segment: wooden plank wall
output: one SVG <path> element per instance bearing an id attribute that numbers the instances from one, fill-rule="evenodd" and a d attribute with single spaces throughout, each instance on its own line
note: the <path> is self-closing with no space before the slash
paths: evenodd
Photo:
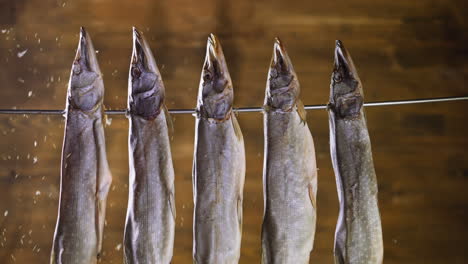
<path id="1" fill-rule="evenodd" d="M 218 34 L 223 45 L 235 88 L 235 106 L 260 106 L 263 101 L 267 70 L 274 36 L 280 36 L 287 47 L 302 85 L 302 98 L 306 105 L 327 103 L 334 39 L 342 39 L 353 56 L 363 82 L 367 101 L 403 99 L 463 95 L 468 94 L 467 2 L 463 0 L 433 0 L 277 1 L 258 1 L 106 0 L 0 0 L 0 108 L 24 108 L 63 109 L 69 72 L 77 42 L 79 26 L 85 25 L 92 35 L 103 73 L 106 87 L 105 104 L 109 109 L 120 109 L 126 105 L 128 67 L 131 51 L 131 26 L 137 25 L 149 38 L 165 81 L 168 108 L 194 108 L 207 36 L 210 32 Z M 385 263 L 444 263 L 465 264 L 468 260 L 465 247 L 468 242 L 468 153 L 467 102 L 367 108 L 367 115 L 379 185 L 385 248 Z M 47 263 L 57 214 L 61 144 L 63 137 L 63 121 L 61 117 L 33 116 L 0 116 L 0 263 Z M 247 167 L 244 208 L 244 227 L 241 263 L 260 263 L 260 235 L 263 206 L 262 189 L 263 137 L 261 113 L 239 114 L 240 123 L 246 141 Z M 108 156 L 114 179 L 109 198 L 102 263 L 122 263 L 122 240 L 128 189 L 127 119 L 113 116 L 106 129 Z M 332 263 L 333 238 L 338 208 L 335 183 L 329 155 L 327 112 L 310 110 L 307 120 L 315 139 L 319 171 L 318 220 L 316 240 L 310 263 Z M 191 174 L 194 127 L 193 116 L 174 116 L 175 132 L 172 145 L 176 175 L 177 228 L 173 263 L 191 263 L 193 210 Z M 23 57 L 17 55 L 27 50 Z"/>

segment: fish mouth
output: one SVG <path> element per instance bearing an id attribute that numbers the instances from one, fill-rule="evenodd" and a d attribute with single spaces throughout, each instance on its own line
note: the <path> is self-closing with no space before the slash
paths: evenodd
<path id="1" fill-rule="evenodd" d="M 99 108 L 102 103 L 104 91 L 104 87 L 102 81 L 102 77 L 95 50 L 90 36 L 83 26 L 80 29 L 80 35 L 79 42 L 72 68 L 69 85 L 68 94 L 68 102 L 71 108 L 80 110 L 86 112 L 94 112 Z"/>
<path id="2" fill-rule="evenodd" d="M 353 79 L 359 80 L 356 68 L 351 57 L 349 53 L 345 47 L 342 41 L 336 40 L 335 46 L 334 67 L 334 72 L 338 72 L 343 76 L 336 76 L 335 81 L 339 82 L 343 79 L 347 78 L 350 79 L 355 78 Z"/>
<path id="3" fill-rule="evenodd" d="M 97 60 L 96 53 L 91 38 L 89 34 L 84 27 L 80 27 L 80 39 L 75 58 L 75 61 L 79 63 L 83 67 L 89 71 L 95 72 L 100 75 L 101 73 L 99 65 Z"/>
<path id="4" fill-rule="evenodd" d="M 133 49 L 132 53 L 129 77 L 130 82 L 132 83 L 130 93 L 135 94 L 145 92 L 149 90 L 163 90 L 161 75 L 158 68 L 154 57 L 150 47 L 146 39 L 142 33 L 134 26 L 132 30 L 133 34 Z"/>
<path id="5" fill-rule="evenodd" d="M 277 36 L 274 43 L 273 53 L 269 70 L 265 103 L 269 108 L 278 109 L 285 111 L 291 111 L 299 97 L 300 87 L 290 58 L 282 41 Z"/>
<path id="6" fill-rule="evenodd" d="M 144 35 L 135 27 L 133 27 L 133 48 L 130 67 L 129 80 L 129 93 L 128 107 L 131 113 L 142 117 L 149 120 L 156 118 L 159 114 L 164 101 L 164 85 L 154 57 L 150 47 Z"/>
<path id="7" fill-rule="evenodd" d="M 334 67 L 332 77 L 332 94 L 334 97 L 346 94 L 357 93 L 362 93 L 361 82 L 359 77 L 355 66 L 351 57 L 349 53 L 340 40 L 337 40 L 335 46 Z"/>
<path id="8" fill-rule="evenodd" d="M 291 84 L 295 78 L 296 75 L 290 58 L 281 40 L 276 36 L 273 49 L 273 54 L 269 71 L 269 87 L 270 91 L 277 93 L 281 93 L 286 92 L 291 89 Z"/>
<path id="9" fill-rule="evenodd" d="M 208 38 L 206 50 L 206 56 L 203 69 L 211 74 L 211 80 L 215 80 L 224 79 L 230 82 L 230 77 L 226 62 L 222 48 L 220 42 L 216 36 L 211 33 Z M 220 88 L 219 86 L 214 88 Z M 222 91 L 217 91 L 220 92 Z"/>
<path id="10" fill-rule="evenodd" d="M 133 44 L 132 59 L 132 63 L 134 64 L 138 63 L 143 64 L 145 63 L 145 56 L 142 43 L 143 41 L 142 36 L 136 27 L 132 27 Z"/>
<path id="11" fill-rule="evenodd" d="M 220 93 L 224 91 L 226 87 L 227 88 L 231 87 L 231 77 L 229 73 L 221 44 L 218 39 L 214 34 L 210 34 L 206 46 L 206 55 L 204 65 L 203 63 L 202 80 L 206 87 L 210 86 L 215 92 Z"/>
<path id="12" fill-rule="evenodd" d="M 292 65 L 291 61 L 285 48 L 282 42 L 279 38 L 280 37 L 276 37 L 275 39 L 273 51 L 273 55 L 271 63 L 270 69 L 274 69 L 276 70 L 278 74 L 285 73 L 289 73 L 293 71 L 294 71 Z"/>
<path id="13" fill-rule="evenodd" d="M 340 118 L 354 118 L 360 115 L 363 104 L 363 99 L 362 86 L 355 66 L 349 53 L 340 40 L 337 40 L 335 46 L 334 69 L 332 75 L 332 79 L 330 99 L 330 109 L 337 113 Z"/>
<path id="14" fill-rule="evenodd" d="M 132 64 L 137 64 L 142 67 L 146 70 L 150 72 L 155 73 L 159 75 L 159 71 L 157 65 L 150 47 L 146 39 L 142 33 L 135 27 L 132 28 L 133 36 L 133 45 L 132 60 Z"/>
<path id="15" fill-rule="evenodd" d="M 229 115 L 232 106 L 233 96 L 233 92 L 231 80 L 224 55 L 220 42 L 214 34 L 210 34 L 207 41 L 206 54 L 201 76 L 197 108 L 203 117 L 212 118 L 219 120 L 225 120 Z"/>

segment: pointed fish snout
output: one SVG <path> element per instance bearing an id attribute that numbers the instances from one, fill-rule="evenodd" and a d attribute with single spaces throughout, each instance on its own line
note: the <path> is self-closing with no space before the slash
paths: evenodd
<path id="1" fill-rule="evenodd" d="M 142 40 L 142 36 L 136 27 L 132 27 L 133 42 L 132 63 L 135 64 L 141 64 L 142 66 L 146 66 L 146 63 L 147 57 L 145 53 L 144 46 L 145 44 L 143 38 Z"/>
<path id="2" fill-rule="evenodd" d="M 347 58 L 347 52 L 343 44 L 340 40 L 336 40 L 335 45 L 335 50 L 334 63 L 335 69 L 337 69 L 341 67 L 345 67 L 348 65 Z"/>
<path id="3" fill-rule="evenodd" d="M 132 64 L 138 64 L 141 68 L 158 75 L 160 75 L 157 65 L 150 47 L 146 39 L 140 30 L 139 31 L 136 27 L 132 27 L 133 41 Z"/>
<path id="4" fill-rule="evenodd" d="M 90 71 L 95 72 L 99 74 L 101 73 L 96 54 L 91 38 L 89 34 L 84 27 L 80 27 L 80 38 L 78 48 L 76 53 L 75 60 L 76 61 L 80 62 L 81 65 L 85 67 Z"/>
<path id="5" fill-rule="evenodd" d="M 207 41 L 206 54 L 201 76 L 198 98 L 197 108 L 199 109 L 203 108 L 202 112 L 204 116 L 220 120 L 225 120 L 229 115 L 233 99 L 233 90 L 231 80 L 223 52 L 220 42 L 214 34 L 210 34 Z"/>
<path id="6" fill-rule="evenodd" d="M 282 42 L 279 38 L 280 37 L 276 37 L 275 40 L 273 50 L 273 54 L 270 68 L 274 70 L 272 72 L 273 74 L 278 73 L 286 73 L 293 72 L 294 70 L 289 56 Z"/>
<path id="7" fill-rule="evenodd" d="M 216 47 L 219 42 L 216 36 L 212 33 L 211 32 L 208 38 L 208 44 L 212 46 L 213 48 L 217 48 Z"/>
<path id="8" fill-rule="evenodd" d="M 206 55 L 204 65 L 204 69 L 205 73 L 208 72 L 212 75 L 210 79 L 224 79 L 230 81 L 230 77 L 226 62 L 222 48 L 219 40 L 214 34 L 210 34 L 208 38 L 206 50 Z"/>
<path id="9" fill-rule="evenodd" d="M 204 67 L 207 68 L 211 67 L 215 69 L 212 70 L 223 70 L 218 67 L 222 62 L 223 64 L 224 57 L 220 43 L 216 36 L 212 33 L 211 33 L 208 38 L 207 42 L 206 53 L 205 63 Z"/>
<path id="10" fill-rule="evenodd" d="M 355 67 L 352 59 L 349 53 L 345 47 L 342 41 L 336 39 L 335 48 L 334 67 L 335 71 L 340 71 L 345 75 L 352 76 L 352 77 L 357 79 L 359 78 Z"/>
<path id="11" fill-rule="evenodd" d="M 164 100 L 165 90 L 163 82 L 154 57 L 150 47 L 143 34 L 135 27 L 132 28 L 133 40 L 133 51 L 130 66 L 128 91 L 129 95 L 128 107 L 131 114 L 139 116 L 149 120 L 155 119 L 159 115 L 164 104 Z"/>

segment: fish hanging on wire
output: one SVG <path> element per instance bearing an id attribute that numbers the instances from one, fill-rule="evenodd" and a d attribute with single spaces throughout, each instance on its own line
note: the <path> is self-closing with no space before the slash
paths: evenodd
<path id="1" fill-rule="evenodd" d="M 262 229 L 262 263 L 266 264 L 277 263 L 309 263 L 310 252 L 313 248 L 316 224 L 317 171 L 314 144 L 313 139 L 305 119 L 306 114 L 304 107 L 299 98 L 300 90 L 299 82 L 290 59 L 282 43 L 277 37 L 274 45 L 272 62 L 269 70 L 264 107 L 264 128 L 265 146 L 263 179 L 264 195 L 264 213 Z"/>
<path id="2" fill-rule="evenodd" d="M 55 264 L 65 263 L 82 264 L 96 263 L 101 251 L 107 196 L 112 179 L 107 160 L 106 153 L 103 123 L 103 104 L 104 88 L 102 76 L 91 39 L 85 29 L 81 28 L 79 44 L 74 62 L 72 67 L 67 97 L 65 134 L 62 152 L 62 160 L 59 209 L 57 223 L 54 236 L 50 263 Z"/>
<path id="3" fill-rule="evenodd" d="M 173 252 L 175 221 L 174 174 L 167 123 L 170 119 L 164 103 L 165 95 L 165 89 L 161 76 L 150 48 L 145 38 L 135 27 L 133 33 L 133 51 L 130 68 L 128 88 L 128 117 L 130 122 L 129 131 L 129 196 L 124 238 L 124 259 L 126 264 L 167 264 L 171 262 Z"/>
<path id="4" fill-rule="evenodd" d="M 202 264 L 233 264 L 239 262 L 242 230 L 242 211 L 243 191 L 245 172 L 245 154 L 243 137 L 235 115 L 232 111 L 233 91 L 231 80 L 220 43 L 212 33 L 208 40 L 198 95 L 193 172 L 194 207 L 193 234 L 194 239 L 193 254 L 194 263 Z"/>
<path id="5" fill-rule="evenodd" d="M 335 234 L 335 244 L 334 248 L 335 264 L 381 264 L 383 260 L 383 245 L 381 223 L 377 200 L 378 186 L 372 157 L 371 146 L 363 106 L 363 94 L 362 85 L 351 57 L 341 42 L 337 40 L 335 51 L 334 68 L 331 80 L 331 90 L 329 108 L 330 143 L 332 162 L 335 174 L 340 208 L 338 221 Z"/>
<path id="6" fill-rule="evenodd" d="M 366 107 L 373 106 L 388 106 L 409 104 L 432 103 L 442 102 L 463 101 L 468 100 L 468 96 L 454 96 L 450 97 L 442 97 L 432 98 L 418 99 L 396 100 L 385 101 L 367 102 L 362 105 Z M 48 115 L 64 115 L 64 110 L 34 109 L 0 109 L 0 114 L 15 114 Z M 261 107 L 244 107 L 240 108 L 233 108 L 234 113 L 255 112 L 262 112 L 264 109 Z M 172 114 L 194 114 L 196 110 L 190 109 L 169 109 L 168 112 Z M 306 110 L 316 110 L 327 109 L 327 105 L 323 104 L 318 104 L 314 105 L 305 105 L 304 108 Z M 126 110 L 108 110 L 103 113 L 110 115 L 122 115 L 126 114 Z"/>

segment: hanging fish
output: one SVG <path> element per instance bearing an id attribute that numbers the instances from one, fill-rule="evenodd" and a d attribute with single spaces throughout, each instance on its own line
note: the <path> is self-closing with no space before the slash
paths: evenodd
<path id="1" fill-rule="evenodd" d="M 265 146 L 263 179 L 264 193 L 264 213 L 262 229 L 262 263 L 309 263 L 310 252 L 313 248 L 316 224 L 317 171 L 314 144 L 313 139 L 305 119 L 306 112 L 299 98 L 300 90 L 299 82 L 290 59 L 284 47 L 277 37 L 274 45 L 273 56 L 268 76 L 264 109 L 264 126 Z"/>
<path id="2" fill-rule="evenodd" d="M 193 253 L 194 262 L 200 264 L 225 264 L 238 263 L 240 255 L 240 250 L 242 230 L 242 211 L 243 191 L 245 172 L 245 156 L 243 136 L 235 116 L 232 111 L 233 91 L 231 80 L 220 43 L 212 33 L 208 39 L 205 62 L 202 71 L 198 98 L 196 124 L 195 131 L 195 146 L 193 170 L 194 212 L 193 233 L 194 240 Z"/>
<path id="3" fill-rule="evenodd" d="M 130 165 L 129 196 L 128 200 L 127 219 L 125 223 L 124 246 L 125 264 L 135 264 L 170 263 L 172 258 L 172 252 L 174 245 L 175 211 L 174 188 L 174 170 L 172 161 L 167 122 L 170 118 L 164 104 L 164 86 L 157 66 L 150 48 L 144 37 L 137 29 L 133 27 L 133 50 L 128 85 L 128 116 L 130 123 L 128 146 Z"/>
<path id="4" fill-rule="evenodd" d="M 381 264 L 383 260 L 383 247 L 381 223 L 377 197 L 377 181 L 373 163 L 370 140 L 363 108 L 363 96 L 362 85 L 351 57 L 341 42 L 337 40 L 335 51 L 334 68 L 331 80 L 331 90 L 329 108 L 330 142 L 332 161 L 336 179 L 338 195 L 340 206 L 339 216 L 335 234 L 335 245 L 334 252 L 336 264 Z"/>
<path id="5" fill-rule="evenodd" d="M 176 215 L 174 193 L 174 172 L 171 154 L 167 122 L 171 120 L 164 105 L 165 89 L 161 76 L 150 48 L 145 38 L 137 29 L 133 27 L 133 52 L 130 67 L 128 90 L 128 117 L 130 122 L 129 133 L 129 167 L 130 171 L 129 184 L 129 197 L 125 227 L 124 242 L 124 258 L 126 264 L 159 264 L 170 263 L 173 255 L 175 220 Z"/>
<path id="6" fill-rule="evenodd" d="M 58 218 L 54 236 L 50 263 L 55 264 L 85 264 L 96 263 L 101 250 L 107 196 L 112 179 L 107 160 L 103 124 L 103 104 L 104 88 L 102 76 L 90 36 L 85 30 L 81 27 L 80 41 L 72 68 L 67 96 L 65 133 L 62 154 L 61 180 Z"/>

